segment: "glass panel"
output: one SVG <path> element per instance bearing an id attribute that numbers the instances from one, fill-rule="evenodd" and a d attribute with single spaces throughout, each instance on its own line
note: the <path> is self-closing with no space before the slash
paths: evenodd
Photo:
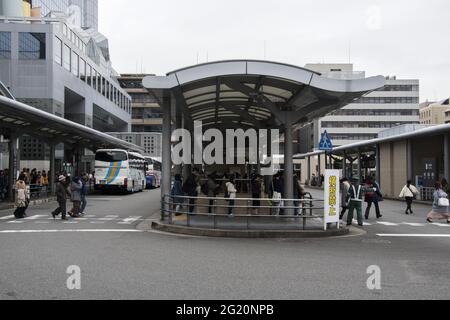
<path id="1" fill-rule="evenodd" d="M 87 63 L 86 74 L 86 80 L 88 85 L 92 85 L 92 67 L 88 64 Z"/>
<path id="2" fill-rule="evenodd" d="M 55 37 L 54 48 L 54 60 L 58 65 L 62 65 L 62 42 L 59 38 Z"/>
<path id="3" fill-rule="evenodd" d="M 46 60 L 46 38 L 45 40 L 46 34 L 44 33 L 29 33 L 19 32 L 19 59 L 28 60 Z"/>
<path id="4" fill-rule="evenodd" d="M 66 70 L 71 71 L 71 50 L 69 46 L 65 45 L 63 47 L 63 65 Z"/>
<path id="5" fill-rule="evenodd" d="M 80 72 L 79 70 L 80 75 L 80 79 L 84 81 L 86 81 L 86 63 L 84 59 L 80 58 Z"/>
<path id="6" fill-rule="evenodd" d="M 11 57 L 11 33 L 7 32 L 0 32 L 0 59 L 10 59 Z"/>
<path id="7" fill-rule="evenodd" d="M 73 50 L 72 52 L 71 65 L 71 69 L 72 73 L 76 76 L 78 76 L 79 72 L 79 58 L 78 54 L 76 54 Z"/>

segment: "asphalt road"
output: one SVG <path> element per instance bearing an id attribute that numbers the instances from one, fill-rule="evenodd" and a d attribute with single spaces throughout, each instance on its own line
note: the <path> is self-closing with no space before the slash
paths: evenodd
<path id="1" fill-rule="evenodd" d="M 17 222 L 9 216 L 11 212 L 0 212 L 0 299 L 261 299 L 450 299 L 450 226 L 444 223 L 429 225 L 424 221 L 429 208 L 423 205 L 415 205 L 416 215 L 405 216 L 402 202 L 386 201 L 381 204 L 384 217 L 378 221 L 372 217 L 363 228 L 368 234 L 341 238 L 295 240 L 217 239 L 170 235 L 144 230 L 149 221 L 159 219 L 159 189 L 133 195 L 99 196 L 90 198 L 85 218 L 66 222 L 51 219 L 50 213 L 56 204 L 48 204 L 28 209 L 29 219 Z M 373 265 L 379 266 L 381 271 L 381 290 L 368 290 L 367 285 L 367 268 Z M 67 289 L 67 267 L 79 266 L 81 273 L 81 290 Z"/>

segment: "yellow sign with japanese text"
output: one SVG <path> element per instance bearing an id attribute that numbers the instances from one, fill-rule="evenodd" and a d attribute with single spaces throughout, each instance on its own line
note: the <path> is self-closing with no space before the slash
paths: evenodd
<path id="1" fill-rule="evenodd" d="M 326 231 L 328 223 L 337 223 L 339 228 L 340 202 L 340 170 L 325 170 L 324 193 L 324 227 Z"/>

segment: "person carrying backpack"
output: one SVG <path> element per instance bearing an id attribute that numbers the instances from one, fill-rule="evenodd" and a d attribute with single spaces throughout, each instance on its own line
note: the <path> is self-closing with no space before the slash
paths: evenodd
<path id="1" fill-rule="evenodd" d="M 189 213 L 193 213 L 195 206 L 196 199 L 194 198 L 198 196 L 197 191 L 197 184 L 193 175 L 190 175 L 186 180 L 184 184 L 183 185 L 183 193 L 189 197 Z"/>
<path id="2" fill-rule="evenodd" d="M 416 198 L 419 193 L 416 187 L 413 185 L 411 180 L 408 180 L 406 185 L 403 188 L 399 196 L 399 198 L 404 198 L 406 202 L 407 206 L 407 208 L 405 212 L 406 215 L 413 214 L 412 207 L 413 200 Z"/>

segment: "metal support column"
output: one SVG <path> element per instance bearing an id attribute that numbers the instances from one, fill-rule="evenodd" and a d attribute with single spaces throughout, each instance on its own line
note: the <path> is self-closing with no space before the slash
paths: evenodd
<path id="1" fill-rule="evenodd" d="M 444 176 L 447 181 L 450 181 L 450 147 L 449 142 L 450 144 L 450 139 L 449 134 L 445 134 L 444 137 Z"/>
<path id="2" fill-rule="evenodd" d="M 348 178 L 347 161 L 347 153 L 348 152 L 344 151 L 343 158 L 343 178 Z"/>
<path id="3" fill-rule="evenodd" d="M 380 146 L 378 143 L 376 146 L 376 156 L 375 154 L 376 162 L 376 179 L 379 185 L 381 185 L 381 161 L 380 150 Z"/>
<path id="4" fill-rule="evenodd" d="M 8 195 L 11 202 L 13 202 L 15 198 L 15 185 L 18 174 L 20 170 L 20 156 L 19 147 L 20 135 L 15 133 L 11 132 L 10 136 L 9 149 L 9 178 Z"/>
<path id="5" fill-rule="evenodd" d="M 171 181 L 171 167 L 172 165 L 171 158 L 171 102 L 170 97 L 165 97 L 163 103 L 162 109 L 163 113 L 162 136 L 162 168 L 161 187 L 161 191 L 162 201 L 164 201 L 166 195 L 170 195 Z M 169 205 L 165 205 L 162 207 L 165 211 L 169 209 Z M 161 216 L 164 218 L 164 215 Z"/>
<path id="6" fill-rule="evenodd" d="M 307 158 L 307 180 L 309 183 L 310 186 L 311 184 L 311 158 L 309 155 Z"/>
<path id="7" fill-rule="evenodd" d="M 318 180 L 318 185 L 321 186 L 321 170 L 322 172 L 321 167 L 321 154 L 319 154 L 318 157 L 318 178 L 317 176 Z"/>
<path id="8" fill-rule="evenodd" d="M 362 155 L 360 149 L 358 149 L 358 178 L 360 185 L 363 181 L 362 176 L 362 165 L 361 161 Z"/>
<path id="9" fill-rule="evenodd" d="M 48 180 L 51 193 L 51 195 L 55 195 L 56 189 L 55 178 L 56 180 L 55 167 L 55 155 L 56 145 L 53 143 L 51 143 L 50 146 L 50 168 L 48 176 Z"/>
<path id="10" fill-rule="evenodd" d="M 285 166 L 284 175 L 284 185 L 285 195 L 284 195 L 286 199 L 293 199 L 294 195 L 293 194 L 293 181 L 294 177 L 293 166 L 293 139 L 292 124 L 292 120 L 288 116 L 285 123 L 284 161 L 284 168 Z M 284 204 L 287 206 L 291 206 L 294 204 L 290 202 L 292 201 L 288 201 Z M 285 214 L 290 215 L 292 210 L 285 210 Z"/>

